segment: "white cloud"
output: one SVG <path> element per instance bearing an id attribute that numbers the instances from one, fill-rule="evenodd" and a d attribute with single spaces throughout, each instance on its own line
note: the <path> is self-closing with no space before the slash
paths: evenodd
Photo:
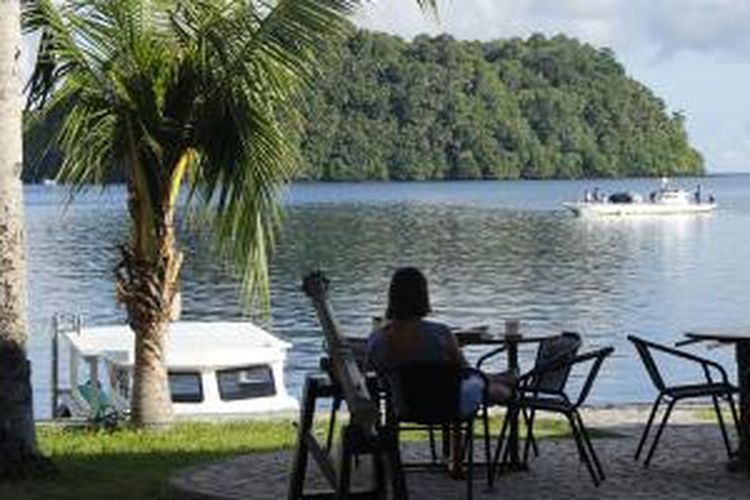
<path id="1" fill-rule="evenodd" d="M 673 54 L 683 50 L 715 52 L 736 56 L 750 55 L 750 36 L 747 31 L 750 21 L 750 1 L 746 0 L 442 0 L 440 8 L 440 25 L 430 21 L 419 12 L 415 2 L 406 0 L 376 0 L 365 8 L 359 18 L 360 24 L 369 28 L 399 33 L 408 37 L 424 32 L 434 33 L 444 31 L 460 38 L 486 39 L 528 35 L 533 32 L 540 31 L 551 34 L 561 32 L 573 35 L 599 46 L 610 46 L 616 50 L 635 50 L 663 54 Z"/>

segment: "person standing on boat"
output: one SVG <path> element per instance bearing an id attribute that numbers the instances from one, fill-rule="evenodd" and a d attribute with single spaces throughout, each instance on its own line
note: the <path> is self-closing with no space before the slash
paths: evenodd
<path id="1" fill-rule="evenodd" d="M 697 183 L 696 188 L 694 193 L 694 197 L 695 203 L 700 204 L 701 202 L 701 185 Z"/>

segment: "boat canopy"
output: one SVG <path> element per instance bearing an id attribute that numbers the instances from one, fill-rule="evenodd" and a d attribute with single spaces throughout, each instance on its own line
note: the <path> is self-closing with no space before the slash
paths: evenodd
<path id="1" fill-rule="evenodd" d="M 207 367 L 218 368 L 270 363 L 284 359 L 286 349 L 290 348 L 292 344 L 280 340 L 250 322 L 189 322 L 182 321 L 170 323 L 166 347 L 167 365 L 170 369 Z M 66 332 L 65 336 L 83 357 L 102 357 L 118 365 L 130 367 L 134 364 L 134 334 L 128 325 L 85 327 L 79 332 Z"/>
<path id="2" fill-rule="evenodd" d="M 627 192 L 618 192 L 610 195 L 608 199 L 609 203 L 633 203 L 635 200 L 633 193 Z"/>

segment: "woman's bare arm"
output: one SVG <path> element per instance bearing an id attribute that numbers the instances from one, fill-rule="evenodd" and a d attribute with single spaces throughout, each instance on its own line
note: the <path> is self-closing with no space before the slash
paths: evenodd
<path id="1" fill-rule="evenodd" d="M 455 336 L 452 332 L 448 332 L 445 336 L 446 342 L 446 348 L 448 356 L 450 361 L 455 363 L 459 366 L 463 367 L 467 367 L 468 363 L 461 349 Z"/>

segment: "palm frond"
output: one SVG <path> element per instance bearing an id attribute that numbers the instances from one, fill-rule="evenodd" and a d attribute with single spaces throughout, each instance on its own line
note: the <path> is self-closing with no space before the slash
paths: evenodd
<path id="1" fill-rule="evenodd" d="M 355 0 L 101 0 L 65 0 L 58 6 L 54 0 L 30 0 L 24 3 L 23 30 L 42 32 L 37 64 L 28 85 L 29 107 L 43 107 L 43 113 L 63 113 L 64 117 L 54 140 L 65 156 L 60 177 L 80 189 L 89 184 L 105 182 L 117 169 L 123 169 L 139 209 L 131 212 L 135 231 L 142 242 L 157 231 L 163 215 L 171 213 L 174 190 L 181 180 L 183 167 L 188 166 L 192 193 L 201 193 L 202 207 L 215 213 L 215 233 L 221 249 L 235 261 L 250 295 L 268 300 L 267 261 L 281 217 L 280 189 L 293 178 L 300 163 L 294 137 L 301 91 L 314 82 L 320 68 L 319 53 L 329 44 L 342 41 L 352 28 L 348 17 L 360 2 Z M 436 0 L 417 0 L 422 9 L 435 10 Z"/>
<path id="2" fill-rule="evenodd" d="M 204 197 L 216 210 L 217 220 L 216 233 L 222 248 L 237 263 L 247 290 L 255 297 L 268 298 L 268 279 L 266 259 L 273 246 L 273 235 L 280 221 L 280 188 L 293 177 L 299 164 L 296 148 L 288 135 L 287 122 L 281 120 L 296 114 L 296 99 L 304 88 L 312 83 L 318 69 L 318 50 L 323 44 L 343 39 L 351 29 L 347 18 L 355 5 L 353 1 L 283 0 L 261 12 L 252 8 L 226 22 L 223 16 L 207 16 L 207 22 L 199 28 L 206 31 L 204 51 L 211 67 L 201 74 L 214 91 L 203 107 L 211 117 L 202 121 L 207 127 L 195 130 L 198 136 L 207 135 L 197 142 L 211 144 L 205 149 L 201 168 L 200 183 Z M 184 33 L 186 20 L 177 24 Z"/>

